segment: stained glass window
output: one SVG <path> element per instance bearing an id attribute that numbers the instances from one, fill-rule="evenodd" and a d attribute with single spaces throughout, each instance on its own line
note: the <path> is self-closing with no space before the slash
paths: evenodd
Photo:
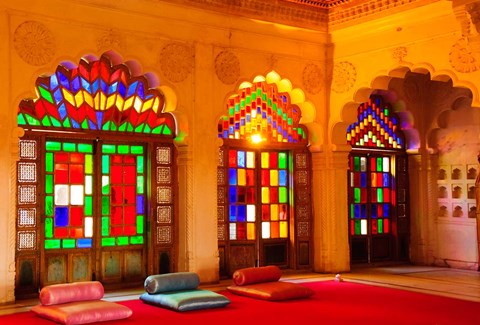
<path id="1" fill-rule="evenodd" d="M 301 113 L 299 107 L 290 103 L 290 98 L 287 93 L 279 93 L 275 84 L 269 84 L 265 82 L 256 82 L 250 87 L 241 89 L 227 100 L 226 109 L 228 112 L 228 116 L 222 116 L 218 124 L 218 137 L 226 139 L 235 139 L 250 140 L 253 136 L 257 136 L 263 140 L 275 143 L 279 142 L 294 143 L 306 143 L 307 139 L 305 130 L 298 124 L 300 119 Z"/>
<path id="2" fill-rule="evenodd" d="M 175 126 L 173 116 L 167 113 L 163 113 L 164 105 L 164 95 L 157 89 L 148 88 L 148 82 L 144 76 L 132 77 L 126 65 L 113 66 L 108 56 L 102 56 L 100 60 L 90 61 L 82 59 L 77 67 L 68 69 L 61 65 L 57 69 L 55 73 L 50 76 L 39 77 L 36 82 L 37 99 L 25 99 L 20 103 L 17 119 L 18 125 L 26 127 L 41 127 L 51 129 L 75 129 L 96 130 L 174 136 Z"/>
<path id="3" fill-rule="evenodd" d="M 46 141 L 45 166 L 45 240 L 44 249 L 75 248 L 92 248 L 93 226 L 93 144 L 53 141 Z"/>

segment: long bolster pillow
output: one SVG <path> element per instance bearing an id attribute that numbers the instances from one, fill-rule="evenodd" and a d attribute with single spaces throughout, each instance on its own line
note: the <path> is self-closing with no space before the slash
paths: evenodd
<path id="1" fill-rule="evenodd" d="M 184 290 L 191 290 L 196 289 L 199 285 L 200 281 L 199 277 L 196 273 L 192 272 L 179 272 L 175 273 L 172 273 L 153 275 L 148 276 L 145 281 L 144 284 L 145 291 L 151 294 L 155 294 L 165 292 Z"/>
<path id="2" fill-rule="evenodd" d="M 271 265 L 273 266 L 255 267 L 240 269 L 235 271 L 232 277 L 233 281 L 236 285 L 241 286 L 257 283 L 278 281 L 281 277 L 281 271 L 279 267 Z"/>
<path id="3" fill-rule="evenodd" d="M 42 305 L 53 305 L 71 302 L 94 300 L 102 299 L 104 295 L 104 287 L 99 281 L 87 281 L 85 282 L 79 282 L 69 283 L 50 285 L 42 288 L 40 292 L 39 299 Z"/>

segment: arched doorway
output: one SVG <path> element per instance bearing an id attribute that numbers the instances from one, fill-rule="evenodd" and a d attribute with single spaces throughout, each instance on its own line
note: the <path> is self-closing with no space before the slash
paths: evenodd
<path id="1" fill-rule="evenodd" d="M 171 114 L 163 113 L 165 97 L 158 89 L 150 88 L 148 80 L 143 76 L 132 76 L 125 64 L 113 65 L 109 56 L 104 55 L 99 59 L 82 59 L 77 67 L 71 68 L 60 64 L 53 75 L 38 77 L 36 84 L 37 98 L 22 100 L 18 110 L 18 123 L 26 132 L 19 142 L 20 159 L 17 165 L 17 235 L 16 254 L 17 272 L 15 289 L 17 298 L 36 294 L 42 286 L 58 283 L 91 280 L 98 280 L 110 288 L 141 284 L 147 274 L 174 271 L 175 267 L 175 178 L 175 120 Z"/>
<path id="2" fill-rule="evenodd" d="M 408 171 L 404 137 L 399 127 L 399 122 L 389 105 L 384 103 L 381 96 L 372 95 L 368 102 L 362 103 L 358 108 L 358 120 L 347 128 L 347 141 L 353 147 L 349 157 L 348 197 L 349 209 L 349 232 L 350 254 L 351 263 L 372 263 L 386 261 L 409 260 L 409 219 L 408 196 Z"/>

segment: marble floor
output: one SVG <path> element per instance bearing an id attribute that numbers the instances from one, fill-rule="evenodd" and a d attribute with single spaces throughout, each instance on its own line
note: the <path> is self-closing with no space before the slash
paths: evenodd
<path id="1" fill-rule="evenodd" d="M 447 268 L 423 266 L 401 265 L 396 266 L 370 267 L 353 267 L 351 271 L 339 275 L 343 281 L 349 281 L 413 291 L 421 292 L 444 296 L 471 301 L 480 302 L 480 272 L 476 271 Z M 335 279 L 336 274 L 302 273 L 285 273 L 281 280 L 294 282 L 317 281 L 325 281 Z M 19 312 L 27 311 L 39 301 L 35 299 L 21 300 L 14 303 L 0 305 L 0 315 L 9 314 Z M 105 293 L 105 300 L 116 301 L 135 299 L 142 293 L 141 289 L 124 291 L 111 292 Z M 224 289 L 231 283 L 231 280 L 223 280 L 218 283 L 210 285 L 202 285 L 201 288 L 216 291 Z"/>

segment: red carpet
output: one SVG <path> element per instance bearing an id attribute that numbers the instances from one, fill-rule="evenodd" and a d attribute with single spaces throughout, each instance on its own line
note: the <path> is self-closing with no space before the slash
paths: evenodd
<path id="1" fill-rule="evenodd" d="M 231 304 L 224 308 L 185 312 L 181 313 L 147 305 L 139 300 L 120 302 L 134 310 L 131 318 L 124 320 L 100 323 L 104 325 L 188 324 L 192 325 L 203 324 L 236 324 L 240 325 L 251 324 L 279 325 L 284 324 L 294 325 L 307 324 L 349 324 L 362 325 L 383 324 L 392 325 L 397 324 L 446 325 L 453 324 L 457 325 L 480 324 L 480 303 L 460 300 L 419 293 L 348 282 L 325 281 L 301 284 L 315 289 L 315 295 L 307 299 L 278 302 L 268 302 L 234 295 L 227 292 L 220 292 L 231 299 Z M 51 325 L 55 323 L 37 317 L 31 312 L 24 312 L 11 315 L 0 316 L 0 325 Z"/>

